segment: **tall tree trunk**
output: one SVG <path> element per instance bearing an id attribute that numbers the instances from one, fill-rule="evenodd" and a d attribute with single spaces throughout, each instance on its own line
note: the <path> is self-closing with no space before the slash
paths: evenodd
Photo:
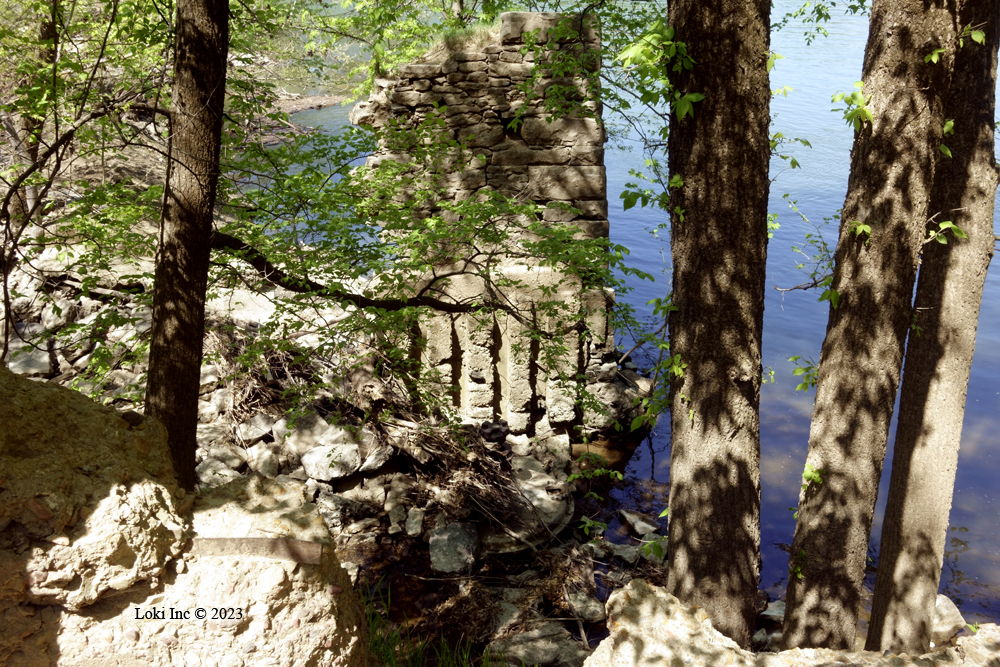
<path id="1" fill-rule="evenodd" d="M 672 194 L 673 303 L 679 308 L 669 316 L 671 351 L 688 366 L 672 387 L 670 498 L 668 588 L 678 599 L 704 607 L 717 628 L 743 646 L 749 645 L 754 626 L 754 604 L 760 571 L 759 400 L 767 234 L 770 90 L 766 65 L 769 52 L 769 0 L 725 0 L 710 3 L 678 0 L 669 4 L 669 21 L 696 64 L 675 81 L 682 92 L 701 92 L 707 96 L 686 119 L 670 118 L 669 169 L 671 178 L 680 176 L 685 184 Z"/>
<path id="2" fill-rule="evenodd" d="M 916 326 L 909 334 L 888 502 L 882 531 L 880 559 L 866 649 L 916 655 L 929 651 L 933 611 L 939 584 L 962 429 L 966 397 L 984 283 L 994 246 L 993 215 L 998 173 L 994 157 L 994 115 L 998 46 L 1000 42 L 1000 4 L 994 0 L 966 0 L 953 18 L 958 32 L 966 25 L 981 26 L 987 37 L 984 46 L 965 38 L 965 46 L 957 51 L 950 89 L 944 93 L 946 118 L 954 118 L 954 135 L 943 139 L 954 157 L 939 156 L 929 207 L 939 221 L 951 220 L 969 235 L 967 240 L 950 237 L 946 246 L 933 241 L 924 247 L 915 300 Z"/>
<path id="3" fill-rule="evenodd" d="M 917 0 L 874 0 L 863 71 L 864 90 L 873 119 L 855 135 L 847 197 L 843 208 L 832 288 L 839 294 L 839 305 L 831 308 L 821 358 L 806 468 L 821 472 L 822 480 L 810 482 L 800 495 L 798 521 L 793 539 L 783 646 L 853 649 L 871 525 L 910 318 L 913 287 L 928 215 L 929 196 L 944 123 L 941 100 L 952 56 L 947 52 L 937 64 L 924 62 L 933 49 L 949 47 L 957 35 L 948 9 Z"/>
<path id="4" fill-rule="evenodd" d="M 173 463 L 180 484 L 189 490 L 194 488 L 198 392 L 204 332 L 204 313 L 214 206 L 217 188 L 228 46 L 228 0 L 178 0 L 173 95 L 171 106 L 169 174 L 165 193 L 156 263 L 152 337 L 146 399 L 147 411 L 165 422 Z"/>

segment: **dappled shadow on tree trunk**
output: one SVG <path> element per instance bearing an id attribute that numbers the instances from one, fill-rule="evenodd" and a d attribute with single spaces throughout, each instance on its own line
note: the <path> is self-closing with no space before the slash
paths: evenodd
<path id="1" fill-rule="evenodd" d="M 759 395 L 762 375 L 761 348 L 766 262 L 770 91 L 765 63 L 769 45 L 769 4 L 731 2 L 719 3 L 671 2 L 669 20 L 694 61 L 691 69 L 670 77 L 679 92 L 706 94 L 688 117 L 671 119 L 668 162 L 671 178 L 683 179 L 683 185 L 671 190 L 671 249 L 674 269 L 673 303 L 678 309 L 670 314 L 670 353 L 687 366 L 671 386 L 671 448 L 668 589 L 684 603 L 704 606 L 717 629 L 747 648 L 754 629 L 755 603 L 760 567 Z"/>
<path id="2" fill-rule="evenodd" d="M 215 199 L 218 179 L 228 43 L 228 3 L 224 0 L 187 0 L 178 3 L 178 23 L 174 69 L 175 75 L 171 113 L 170 158 L 156 262 L 152 334 L 145 409 L 165 424 L 175 471 L 182 487 L 194 489 L 198 393 L 204 331 L 204 313 Z"/>
<path id="3" fill-rule="evenodd" d="M 881 539 L 882 549 L 866 649 L 916 654 L 929 650 L 934 607 L 938 590 L 959 452 L 966 398 L 984 282 L 993 251 L 993 207 L 998 179 L 994 155 L 994 115 L 997 48 L 1000 37 L 995 3 L 970 1 L 963 3 L 958 25 L 983 26 L 985 43 L 981 45 L 968 38 L 955 55 L 954 70 L 946 96 L 944 116 L 953 120 L 954 134 L 943 138 L 952 156 L 939 156 L 929 209 L 936 222 L 952 221 L 968 238 L 947 232 L 943 243 L 931 242 L 924 248 L 906 357 L 889 495 Z"/>
<path id="4" fill-rule="evenodd" d="M 941 96 L 951 65 L 950 56 L 934 66 L 923 58 L 937 43 L 955 36 L 955 27 L 948 9 L 927 7 L 916 1 L 874 3 L 864 66 L 864 101 L 870 115 L 857 124 L 847 196 L 842 216 L 828 326 L 822 352 L 806 467 L 812 478 L 800 494 L 799 518 L 792 547 L 783 645 L 787 647 L 820 647 L 853 650 L 870 530 L 911 314 L 911 297 L 928 214 L 928 199 L 944 121 Z"/>

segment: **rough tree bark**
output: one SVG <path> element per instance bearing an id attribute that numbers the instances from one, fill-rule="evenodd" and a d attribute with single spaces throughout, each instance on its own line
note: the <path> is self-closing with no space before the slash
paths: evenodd
<path id="1" fill-rule="evenodd" d="M 762 375 L 761 345 L 766 263 L 770 92 L 766 63 L 769 52 L 769 0 L 726 0 L 710 3 L 680 0 L 669 4 L 669 22 L 697 64 L 675 80 L 681 92 L 703 92 L 707 97 L 695 106 L 694 117 L 670 118 L 669 173 L 683 178 L 684 186 L 672 194 L 673 303 L 679 308 L 669 319 L 671 349 L 688 368 L 672 385 L 668 589 L 681 600 L 704 607 L 719 631 L 748 647 L 754 627 L 754 605 L 760 569 L 759 394 Z"/>
<path id="2" fill-rule="evenodd" d="M 821 358 L 806 466 L 822 473 L 822 482 L 812 482 L 800 493 L 799 516 L 792 546 L 783 646 L 853 649 L 871 525 L 910 318 L 913 286 L 927 221 L 929 198 L 944 120 L 941 98 L 952 58 L 947 52 L 937 65 L 923 59 L 935 49 L 949 46 L 956 37 L 950 10 L 918 0 L 874 0 L 863 70 L 864 90 L 873 119 L 855 135 L 848 190 L 843 210 L 832 286 L 839 295 L 839 305 L 831 308 Z"/>
<path id="3" fill-rule="evenodd" d="M 974 43 L 967 37 L 963 48 L 951 44 L 956 59 L 949 89 L 945 93 L 944 117 L 954 119 L 954 135 L 943 139 L 954 157 L 939 156 L 929 206 L 937 221 L 951 220 L 968 234 L 967 241 L 949 236 L 947 245 L 932 242 L 924 246 L 915 302 L 915 326 L 909 333 L 887 509 L 882 529 L 880 558 L 866 649 L 918 655 L 929 651 L 933 611 L 940 578 L 961 437 L 964 412 L 984 283 L 994 246 L 993 217 L 998 171 L 994 156 L 994 116 L 998 45 L 1000 41 L 1000 4 L 994 0 L 968 0 L 960 4 L 954 16 L 954 29 L 960 33 L 964 25 L 981 26 L 986 35 L 985 46 Z"/>
<path id="4" fill-rule="evenodd" d="M 194 489 L 198 392 L 204 332 L 204 314 L 212 230 L 213 212 L 218 180 L 228 44 L 228 0 L 178 0 L 173 89 L 170 124 L 170 155 L 156 262 L 152 335 L 146 399 L 146 411 L 165 422 L 175 472 L 182 487 Z"/>

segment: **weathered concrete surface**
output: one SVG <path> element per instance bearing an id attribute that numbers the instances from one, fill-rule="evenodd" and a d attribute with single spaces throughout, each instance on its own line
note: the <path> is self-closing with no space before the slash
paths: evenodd
<path id="1" fill-rule="evenodd" d="M 254 475 L 215 488 L 198 498 L 193 515 L 194 534 L 199 537 L 230 538 L 234 555 L 204 556 L 182 555 L 159 587 L 136 586 L 115 599 L 103 599 L 79 613 L 69 613 L 60 607 L 0 607 L 0 620 L 8 620 L 23 650 L 0 654 L 0 664 L 41 666 L 156 665 L 206 665 L 238 667 L 249 665 L 374 667 L 366 642 L 362 605 L 332 547 L 331 538 L 314 504 L 305 502 L 305 486 L 292 482 L 277 483 Z M 319 565 L 260 555 L 238 555 L 243 539 L 277 537 L 303 540 L 324 546 Z"/>
<path id="2" fill-rule="evenodd" d="M 0 401 L 5 415 L 0 433 L 0 602 L 58 604 L 77 611 L 106 595 L 117 595 L 138 582 L 162 576 L 169 561 L 176 557 L 185 538 L 184 522 L 178 514 L 177 487 L 167 450 L 165 429 L 159 423 L 136 414 L 132 424 L 111 408 L 103 407 L 79 393 L 57 385 L 29 381 L 0 366 Z"/>

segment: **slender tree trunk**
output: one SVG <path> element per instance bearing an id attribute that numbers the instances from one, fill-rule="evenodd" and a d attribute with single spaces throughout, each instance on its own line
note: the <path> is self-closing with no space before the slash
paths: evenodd
<path id="1" fill-rule="evenodd" d="M 3 281 L 3 320 L 0 324 L 0 360 L 5 359 L 8 352 L 10 332 L 14 324 L 9 295 L 8 280 L 18 262 L 18 252 L 19 240 L 33 218 L 40 217 L 39 186 L 31 184 L 21 188 L 11 196 L 9 207 L 0 217 L 0 221 L 4 226 L 2 237 L 4 241 L 0 250 L 0 269 Z M 39 146 L 45 121 L 44 116 L 19 115 L 3 112 L 0 122 L 7 137 L 16 160 L 29 166 L 39 160 Z M 40 19 L 38 38 L 41 44 L 34 55 L 37 60 L 38 70 L 55 64 L 57 56 L 59 3 L 53 0 L 48 15 Z M 47 81 L 38 81 L 40 87 L 45 88 L 52 82 L 47 76 Z M 53 109 L 53 114 L 57 114 L 59 109 Z M 49 99 L 56 99 L 53 92 Z"/>
<path id="2" fill-rule="evenodd" d="M 863 72 L 864 90 L 873 119 L 855 135 L 848 191 L 843 211 L 832 287 L 839 293 L 839 305 L 831 308 L 822 354 L 806 465 L 822 473 L 822 482 L 813 481 L 800 493 L 799 516 L 793 540 L 783 646 L 853 649 L 871 525 L 910 318 L 914 280 L 925 231 L 934 166 L 942 139 L 942 101 L 952 54 L 946 52 L 938 64 L 924 62 L 933 49 L 950 47 L 956 35 L 950 11 L 918 0 L 874 0 Z"/>
<path id="3" fill-rule="evenodd" d="M 984 283 L 994 246 L 993 213 L 999 172 L 994 158 L 994 115 L 998 46 L 1000 42 L 1000 4 L 994 0 L 965 0 L 954 18 L 956 31 L 967 25 L 981 26 L 987 37 L 983 46 L 967 38 L 956 54 L 950 89 L 944 93 L 946 118 L 954 118 L 954 135 L 943 139 L 954 157 L 938 156 L 930 207 L 937 221 L 951 220 L 969 235 L 967 241 L 949 235 L 947 246 L 931 241 L 923 251 L 915 304 L 915 327 L 909 334 L 888 502 L 882 531 L 880 559 L 866 649 L 916 655 L 929 651 L 933 611 L 939 584 L 962 429 L 966 397 Z"/>
<path id="4" fill-rule="evenodd" d="M 170 158 L 156 262 L 152 338 L 146 400 L 147 410 L 165 423 L 174 466 L 180 485 L 191 490 L 194 486 L 198 392 L 204 332 L 204 315 L 213 215 L 218 178 L 228 44 L 228 0 L 179 0 L 177 7 L 177 28 L 170 128 Z"/>
<path id="5" fill-rule="evenodd" d="M 678 0 L 669 5 L 669 21 L 697 64 L 677 79 L 679 90 L 707 95 L 686 119 L 670 118 L 669 167 L 671 178 L 681 176 L 685 185 L 672 194 L 673 303 L 679 308 L 669 316 L 671 350 L 688 366 L 672 387 L 670 502 L 668 589 L 681 600 L 704 607 L 718 630 L 747 647 L 754 629 L 754 604 L 760 571 L 759 400 L 767 234 L 770 91 L 766 63 L 769 52 L 769 0 L 726 0 L 712 3 Z"/>

